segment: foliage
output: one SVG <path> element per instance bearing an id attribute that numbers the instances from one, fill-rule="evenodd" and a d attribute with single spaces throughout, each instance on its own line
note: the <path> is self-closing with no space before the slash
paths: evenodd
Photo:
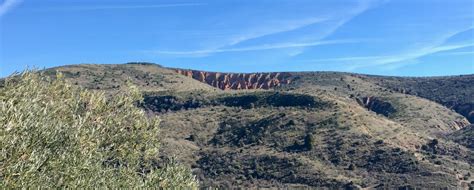
<path id="1" fill-rule="evenodd" d="M 307 134 L 304 139 L 304 145 L 307 150 L 312 150 L 314 147 L 314 143 L 313 145 L 314 141 L 313 138 L 314 138 L 312 134 Z"/>
<path id="2" fill-rule="evenodd" d="M 142 98 L 137 89 L 131 85 L 127 91 L 109 98 L 103 93 L 84 90 L 74 86 L 65 81 L 60 72 L 54 80 L 37 73 L 26 71 L 19 76 L 11 77 L 5 81 L 4 87 L 0 89 L 0 188 L 40 187 L 49 188 L 96 188 L 100 187 L 117 188 L 146 187 L 175 188 L 197 188 L 197 181 L 188 168 L 184 167 L 172 162 L 161 168 L 156 167 L 156 160 L 159 149 L 158 127 L 159 121 L 153 118 L 149 119 L 144 112 L 134 105 Z"/>
<path id="3" fill-rule="evenodd" d="M 292 93 L 280 92 L 255 92 L 255 93 L 235 95 L 233 96 L 224 96 L 217 101 L 227 106 L 240 107 L 246 109 L 254 107 L 272 106 L 279 107 L 298 107 L 313 108 L 320 107 L 323 103 L 315 100 L 315 98 L 309 95 Z"/>

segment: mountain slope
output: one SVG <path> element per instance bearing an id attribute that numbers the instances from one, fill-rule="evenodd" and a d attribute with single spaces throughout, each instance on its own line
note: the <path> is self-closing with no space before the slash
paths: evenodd
<path id="1" fill-rule="evenodd" d="M 210 86 L 184 76 L 178 75 L 173 71 L 153 64 L 145 63 L 131 63 L 127 64 L 121 64 L 115 65 L 111 64 L 103 65 L 96 65 L 86 64 L 52 68 L 45 71 L 52 76 L 54 76 L 57 70 L 61 72 L 75 84 L 90 89 L 94 89 L 108 91 L 115 91 L 129 83 L 136 85 L 143 91 L 160 91 L 169 90 L 176 91 L 199 90 L 211 91 L 218 90 Z"/>
<path id="2" fill-rule="evenodd" d="M 469 135 L 460 135 L 470 123 L 465 117 L 434 101 L 438 97 L 445 98 L 447 93 L 436 93 L 431 97 L 424 97 L 394 89 L 405 88 L 404 84 L 396 85 L 377 82 L 384 77 L 332 72 L 233 74 L 170 69 L 151 64 L 125 64 L 121 65 L 84 65 L 53 68 L 46 73 L 53 74 L 55 69 L 61 71 L 73 83 L 90 89 L 101 90 L 113 94 L 128 82 L 135 84 L 144 92 L 144 102 L 139 106 L 162 119 L 161 126 L 163 142 L 163 159 L 176 155 L 178 160 L 193 167 L 203 186 L 232 187 L 275 187 L 364 188 L 394 188 L 403 187 L 446 188 L 468 187 L 473 179 L 468 173 L 473 173 L 474 153 L 465 142 Z M 451 94 L 450 99 L 472 102 L 469 97 L 458 94 Z M 466 93 L 472 92 L 474 84 L 464 88 Z M 470 77 L 461 79 L 463 83 L 472 84 Z M 438 88 L 438 91 L 451 91 L 451 88 Z"/>
<path id="3" fill-rule="evenodd" d="M 404 93 L 411 94 L 425 98 L 439 103 L 454 110 L 467 118 L 471 123 L 474 122 L 474 95 L 472 92 L 474 77 L 474 75 L 460 75 L 462 76 L 438 77 L 385 77 L 373 76 L 367 79 L 380 85 L 390 89 Z"/>

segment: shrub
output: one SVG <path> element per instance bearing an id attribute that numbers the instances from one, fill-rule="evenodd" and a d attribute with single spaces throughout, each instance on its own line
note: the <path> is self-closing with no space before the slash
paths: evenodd
<path id="1" fill-rule="evenodd" d="M 314 143 L 313 136 L 312 134 L 307 134 L 304 139 L 304 145 L 307 151 L 308 150 L 312 150 L 314 148 L 314 144 L 312 143 Z"/>
<path id="2" fill-rule="evenodd" d="M 41 74 L 30 72 L 25 72 L 18 76 L 6 80 L 4 87 L 0 91 L 0 189 L 35 187 L 50 188 L 96 188 L 101 187 L 114 188 L 148 187 L 173 188 L 197 188 L 197 182 L 189 169 L 172 162 L 161 168 L 156 167 L 159 144 L 158 119 L 147 118 L 143 111 L 134 106 L 142 97 L 135 87 L 131 86 L 128 91 L 108 99 L 103 93 L 84 90 L 68 84 L 59 73 L 56 80 L 49 79 Z"/>

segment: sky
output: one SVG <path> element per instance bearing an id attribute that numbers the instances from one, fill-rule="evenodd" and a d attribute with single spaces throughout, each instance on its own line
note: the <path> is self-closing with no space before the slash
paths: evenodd
<path id="1" fill-rule="evenodd" d="M 428 76 L 474 74 L 474 1 L 468 0 L 258 0 L 87 0 L 0 0 L 0 77 L 8 76 L 15 71 L 21 71 L 27 68 L 45 68 L 64 65 L 87 63 L 114 64 L 139 61 L 156 63 L 164 66 L 212 71 L 233 72 L 306 71 L 339 71 L 383 75 L 412 76 Z"/>

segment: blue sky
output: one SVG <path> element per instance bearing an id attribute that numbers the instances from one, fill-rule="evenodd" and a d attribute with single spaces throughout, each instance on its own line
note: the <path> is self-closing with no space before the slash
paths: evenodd
<path id="1" fill-rule="evenodd" d="M 28 67 L 44 68 L 68 64 L 89 63 L 123 63 L 133 61 L 155 62 L 164 66 L 228 72 L 307 71 L 342 71 L 386 75 L 418 76 L 474 74 L 474 1 L 470 0 L 306 0 L 206 0 L 201 1 L 121 0 L 0 0 L 0 77 Z"/>

